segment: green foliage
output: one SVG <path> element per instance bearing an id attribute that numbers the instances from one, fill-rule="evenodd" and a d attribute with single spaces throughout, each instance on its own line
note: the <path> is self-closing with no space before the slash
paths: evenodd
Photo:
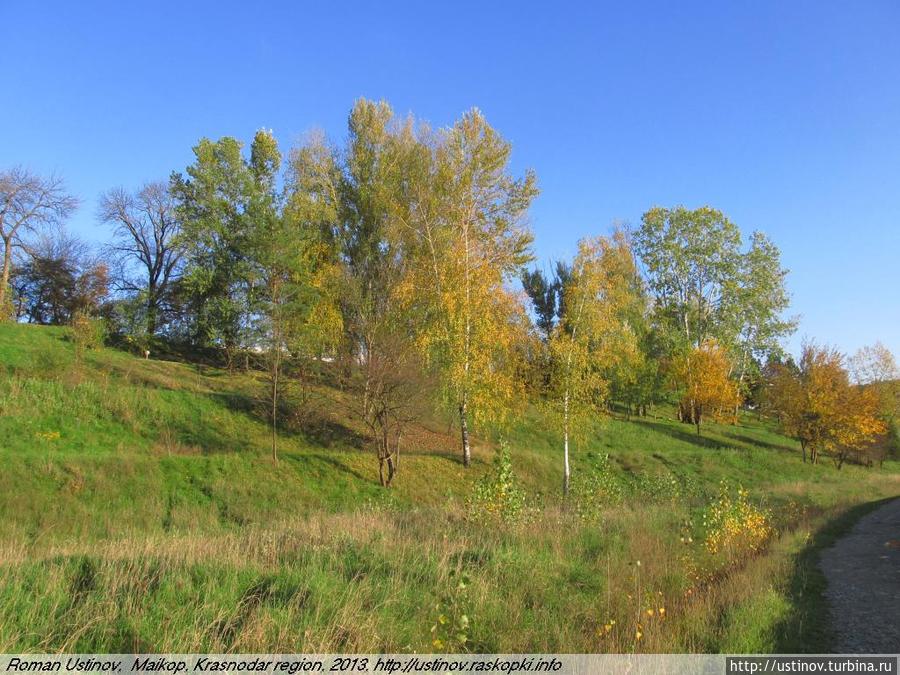
<path id="1" fill-rule="evenodd" d="M 721 212 L 708 206 L 692 210 L 679 206 L 671 209 L 653 208 L 644 214 L 641 225 L 634 233 L 635 250 L 646 268 L 648 285 L 655 302 L 655 340 L 662 349 L 659 357 L 674 356 L 713 338 L 728 350 L 734 363 L 735 377 L 741 381 L 753 372 L 756 362 L 781 351 L 780 342 L 795 329 L 795 322 L 781 317 L 790 302 L 784 283 L 787 272 L 781 265 L 779 248 L 761 232 L 753 232 L 748 251 L 741 251 L 741 231 Z"/>
<path id="2" fill-rule="evenodd" d="M 582 520 L 598 520 L 604 509 L 621 503 L 626 495 L 619 478 L 615 474 L 607 453 L 603 454 L 594 460 L 590 465 L 575 473 L 571 483 L 569 496 L 575 512 Z"/>
<path id="3" fill-rule="evenodd" d="M 527 528 L 459 517 L 475 476 L 489 469 L 489 456 L 478 442 L 469 472 L 441 450 L 438 418 L 411 427 L 400 480 L 390 492 L 379 488 L 370 452 L 359 444 L 344 392 L 323 385 L 314 391 L 329 415 L 325 434 L 286 434 L 278 467 L 268 460 L 267 422 L 250 405 L 262 376 L 163 360 L 146 360 L 107 347 L 87 352 L 78 382 L 69 377 L 74 348 L 65 328 L 7 324 L 0 327 L 0 512 L 0 650 L 7 652 L 80 650 L 87 652 L 287 652 L 300 642 L 319 652 L 434 651 L 431 627 L 446 615 L 444 640 L 459 639 L 461 615 L 470 621 L 464 650 L 483 653 L 615 651 L 634 647 L 634 615 L 651 607 L 666 607 L 666 619 L 643 619 L 642 651 L 727 651 L 738 644 L 777 652 L 780 622 L 790 620 L 798 598 L 791 584 L 796 556 L 806 545 L 806 534 L 855 503 L 897 493 L 897 465 L 887 461 L 884 470 L 803 464 L 793 445 L 767 422 L 743 415 L 741 427 L 711 423 L 704 439 L 686 432 L 664 405 L 640 420 L 589 420 L 572 485 L 594 465 L 623 486 L 622 502 L 603 507 L 603 521 L 562 518 L 555 492 L 559 441 L 542 413 L 528 409 L 509 430 L 517 483 L 531 495 L 543 489 L 545 509 L 528 512 Z M 783 535 L 700 587 L 682 562 L 681 524 L 696 517 L 724 476 L 764 495 Z M 463 569 L 471 576 L 455 607 L 453 597 Z M 714 571 L 729 563 L 722 555 L 706 555 Z M 596 630 L 613 620 L 616 626 L 600 641 Z M 791 505 L 800 493 L 807 508 L 797 515 Z M 636 593 L 633 570 L 640 559 L 640 593 Z"/>
<path id="4" fill-rule="evenodd" d="M 432 638 L 431 645 L 434 651 L 440 653 L 465 653 L 471 651 L 471 642 L 470 635 L 472 630 L 471 611 L 471 605 L 468 595 L 468 591 L 470 584 L 470 577 L 465 572 L 458 574 L 456 570 L 452 569 L 448 573 L 448 582 L 450 589 L 441 596 L 435 607 L 436 618 L 430 630 Z"/>
<path id="5" fill-rule="evenodd" d="M 493 470 L 478 480 L 469 501 L 469 515 L 475 522 L 497 521 L 509 524 L 516 524 L 521 522 L 526 512 L 526 494 L 514 473 L 508 444 L 504 441 L 500 445 L 494 459 Z"/>
<path id="6" fill-rule="evenodd" d="M 192 336 L 199 344 L 222 347 L 228 355 L 247 341 L 245 320 L 252 310 L 250 286 L 252 271 L 250 255 L 254 247 L 254 232 L 271 220 L 277 199 L 275 184 L 281 159 L 271 134 L 261 129 L 254 138 L 248 159 L 243 156 L 241 142 L 228 136 L 215 141 L 204 138 L 194 147 L 195 162 L 186 169 L 187 177 L 177 174 L 172 176 L 171 189 L 177 201 L 177 214 L 182 223 L 181 240 L 188 246 L 183 286 L 187 294 Z"/>
<path id="7" fill-rule="evenodd" d="M 102 319 L 96 318 L 85 312 L 81 311 L 74 315 L 70 324 L 70 332 L 75 348 L 76 358 L 82 359 L 85 351 L 98 349 L 103 346 L 106 336 L 106 324 Z"/>

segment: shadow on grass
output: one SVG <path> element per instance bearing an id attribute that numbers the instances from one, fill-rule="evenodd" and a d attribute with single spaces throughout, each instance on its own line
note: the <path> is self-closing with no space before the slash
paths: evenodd
<path id="1" fill-rule="evenodd" d="M 773 443 L 761 440 L 748 436 L 736 433 L 723 432 L 723 435 L 744 444 L 758 446 L 764 448 L 780 451 L 793 453 L 799 451 L 799 447 L 795 447 L 785 444 Z"/>
<path id="2" fill-rule="evenodd" d="M 312 445 L 334 450 L 347 449 L 359 450 L 364 449 L 367 439 L 356 431 L 322 413 L 317 407 L 309 405 L 292 406 L 290 402 L 283 400 L 279 408 L 279 436 L 286 438 L 302 438 Z M 230 392 L 221 392 L 210 396 L 232 412 L 245 416 L 261 424 L 268 426 L 270 422 L 268 402 L 245 394 Z"/>
<path id="3" fill-rule="evenodd" d="M 826 579 L 819 567 L 820 553 L 849 531 L 860 518 L 897 497 L 891 497 L 855 506 L 826 524 L 813 534 L 811 542 L 797 555 L 789 585 L 789 592 L 792 607 L 786 617 L 775 627 L 776 643 L 774 653 L 786 654 L 797 653 L 832 653 L 835 637 L 830 622 L 828 603 L 824 595 L 827 585 Z"/>
<path id="4" fill-rule="evenodd" d="M 330 456 L 318 454 L 285 454 L 282 458 L 295 465 L 297 470 L 302 474 L 308 473 L 310 463 L 317 463 L 349 475 L 356 479 L 373 485 L 377 483 L 375 472 L 370 476 L 364 476 L 359 472 L 341 462 L 335 458 Z M 372 461 L 374 467 L 377 463 L 373 453 Z"/>
<path id="5" fill-rule="evenodd" d="M 661 423 L 643 419 L 632 419 L 633 423 L 649 428 L 658 433 L 667 435 L 672 438 L 683 442 L 692 444 L 700 447 L 712 449 L 718 449 L 726 447 L 722 442 L 705 436 L 697 435 L 694 427 L 686 425 L 684 431 L 669 424 Z"/>

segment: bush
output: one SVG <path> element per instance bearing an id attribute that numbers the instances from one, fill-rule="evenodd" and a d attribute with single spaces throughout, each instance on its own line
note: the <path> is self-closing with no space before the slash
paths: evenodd
<path id="1" fill-rule="evenodd" d="M 614 474 L 609 459 L 609 455 L 605 454 L 600 457 L 591 468 L 585 467 L 585 469 L 574 473 L 571 481 L 570 494 L 575 511 L 580 518 L 590 520 L 598 518 L 603 508 L 621 503 L 624 493 L 621 485 Z"/>
<path id="2" fill-rule="evenodd" d="M 469 617 L 470 607 L 467 591 L 470 581 L 468 574 L 462 573 L 457 577 L 456 570 L 450 570 L 448 575 L 451 586 L 450 590 L 441 597 L 435 606 L 436 617 L 430 631 L 432 638 L 432 647 L 436 652 L 455 653 L 469 652 L 470 644 L 471 621 Z"/>
<path id="3" fill-rule="evenodd" d="M 706 530 L 705 543 L 706 549 L 713 555 L 722 554 L 732 560 L 759 552 L 775 533 L 771 513 L 752 504 L 749 500 L 749 492 L 739 486 L 735 492 L 724 480 L 721 484 L 719 496 L 707 508 L 702 519 Z"/>
<path id="4" fill-rule="evenodd" d="M 514 475 L 509 448 L 505 442 L 501 442 L 495 458 L 493 470 L 477 482 L 472 496 L 468 502 L 470 517 L 476 521 L 500 521 L 510 524 L 520 522 L 525 514 L 526 500 L 525 492 Z"/>
<path id="5" fill-rule="evenodd" d="M 105 326 L 103 320 L 91 317 L 87 312 L 79 312 L 74 315 L 70 324 L 71 338 L 75 345 L 76 356 L 80 358 L 86 350 L 95 349 L 99 348 L 103 346 L 106 334 Z"/>

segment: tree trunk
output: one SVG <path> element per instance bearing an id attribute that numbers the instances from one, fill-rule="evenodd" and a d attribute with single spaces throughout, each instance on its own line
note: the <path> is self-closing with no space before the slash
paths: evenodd
<path id="1" fill-rule="evenodd" d="M 150 336 L 154 336 L 157 328 L 158 302 L 157 293 L 155 284 L 151 283 L 148 288 L 146 326 L 147 334 Z"/>
<path id="2" fill-rule="evenodd" d="M 469 382 L 471 337 L 470 277 L 470 264 L 469 249 L 468 220 L 464 229 L 465 245 L 465 323 L 464 346 L 464 386 L 462 400 L 460 407 L 463 460 L 464 467 L 470 467 L 470 450 L 467 425 L 467 389 Z"/>
<path id="3" fill-rule="evenodd" d="M 388 469 L 388 476 L 386 484 L 386 487 L 390 487 L 392 481 L 395 474 L 395 468 L 393 460 L 391 456 L 388 456 L 386 461 Z"/>
<path id="4" fill-rule="evenodd" d="M 2 273 L 0 277 L 0 311 L 4 307 L 7 297 L 7 292 L 11 268 L 11 239 L 3 239 L 4 251 Z"/>
<path id="5" fill-rule="evenodd" d="M 463 463 L 465 467 L 469 467 L 471 460 L 471 452 L 467 421 L 467 406 L 466 397 L 464 393 L 463 400 L 459 407 L 460 422 L 461 428 L 461 437 L 463 456 Z"/>
<path id="6" fill-rule="evenodd" d="M 570 482 L 569 444 L 569 394 L 567 390 L 564 397 L 564 465 L 563 488 L 563 495 L 567 496 L 569 492 Z"/>
<path id="7" fill-rule="evenodd" d="M 701 414 L 694 400 L 692 400 L 690 406 L 691 421 L 695 424 L 697 433 L 699 437 L 701 434 Z"/>
<path id="8" fill-rule="evenodd" d="M 278 387 L 278 366 L 273 367 L 272 396 L 272 434 L 271 441 L 273 461 L 277 463 L 278 459 L 277 448 L 277 417 Z"/>

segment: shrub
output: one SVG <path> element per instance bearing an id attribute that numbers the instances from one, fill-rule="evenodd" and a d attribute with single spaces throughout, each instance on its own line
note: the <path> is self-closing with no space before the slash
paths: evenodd
<path id="1" fill-rule="evenodd" d="M 722 554 L 732 560 L 759 552 L 775 533 L 771 513 L 752 504 L 749 500 L 749 492 L 740 486 L 734 491 L 724 480 L 720 487 L 719 495 L 707 508 L 703 517 L 706 534 L 704 542 L 707 550 L 714 555 Z"/>
<path id="2" fill-rule="evenodd" d="M 99 348 L 103 345 L 106 333 L 104 324 L 102 320 L 91 317 L 87 312 L 79 312 L 74 315 L 70 324 L 71 338 L 75 345 L 76 355 L 80 357 L 87 350 Z"/>
<path id="3" fill-rule="evenodd" d="M 457 653 L 469 652 L 471 624 L 469 616 L 469 602 L 467 592 L 470 581 L 468 575 L 463 573 L 457 577 L 456 570 L 450 570 L 449 574 L 450 590 L 441 597 L 435 606 L 437 616 L 431 628 L 432 642 L 432 647 L 436 652 Z"/>
<path id="4" fill-rule="evenodd" d="M 477 521 L 496 520 L 511 524 L 520 522 L 525 514 L 526 496 L 513 471 L 509 447 L 502 441 L 495 457 L 493 470 L 477 482 L 472 496 L 468 501 L 470 518 Z"/>
<path id="5" fill-rule="evenodd" d="M 609 455 L 605 454 L 601 456 L 590 469 L 586 468 L 574 474 L 570 489 L 570 495 L 575 511 L 580 518 L 590 520 L 598 518 L 604 507 L 621 503 L 624 495 L 622 487 L 612 470 Z"/>

